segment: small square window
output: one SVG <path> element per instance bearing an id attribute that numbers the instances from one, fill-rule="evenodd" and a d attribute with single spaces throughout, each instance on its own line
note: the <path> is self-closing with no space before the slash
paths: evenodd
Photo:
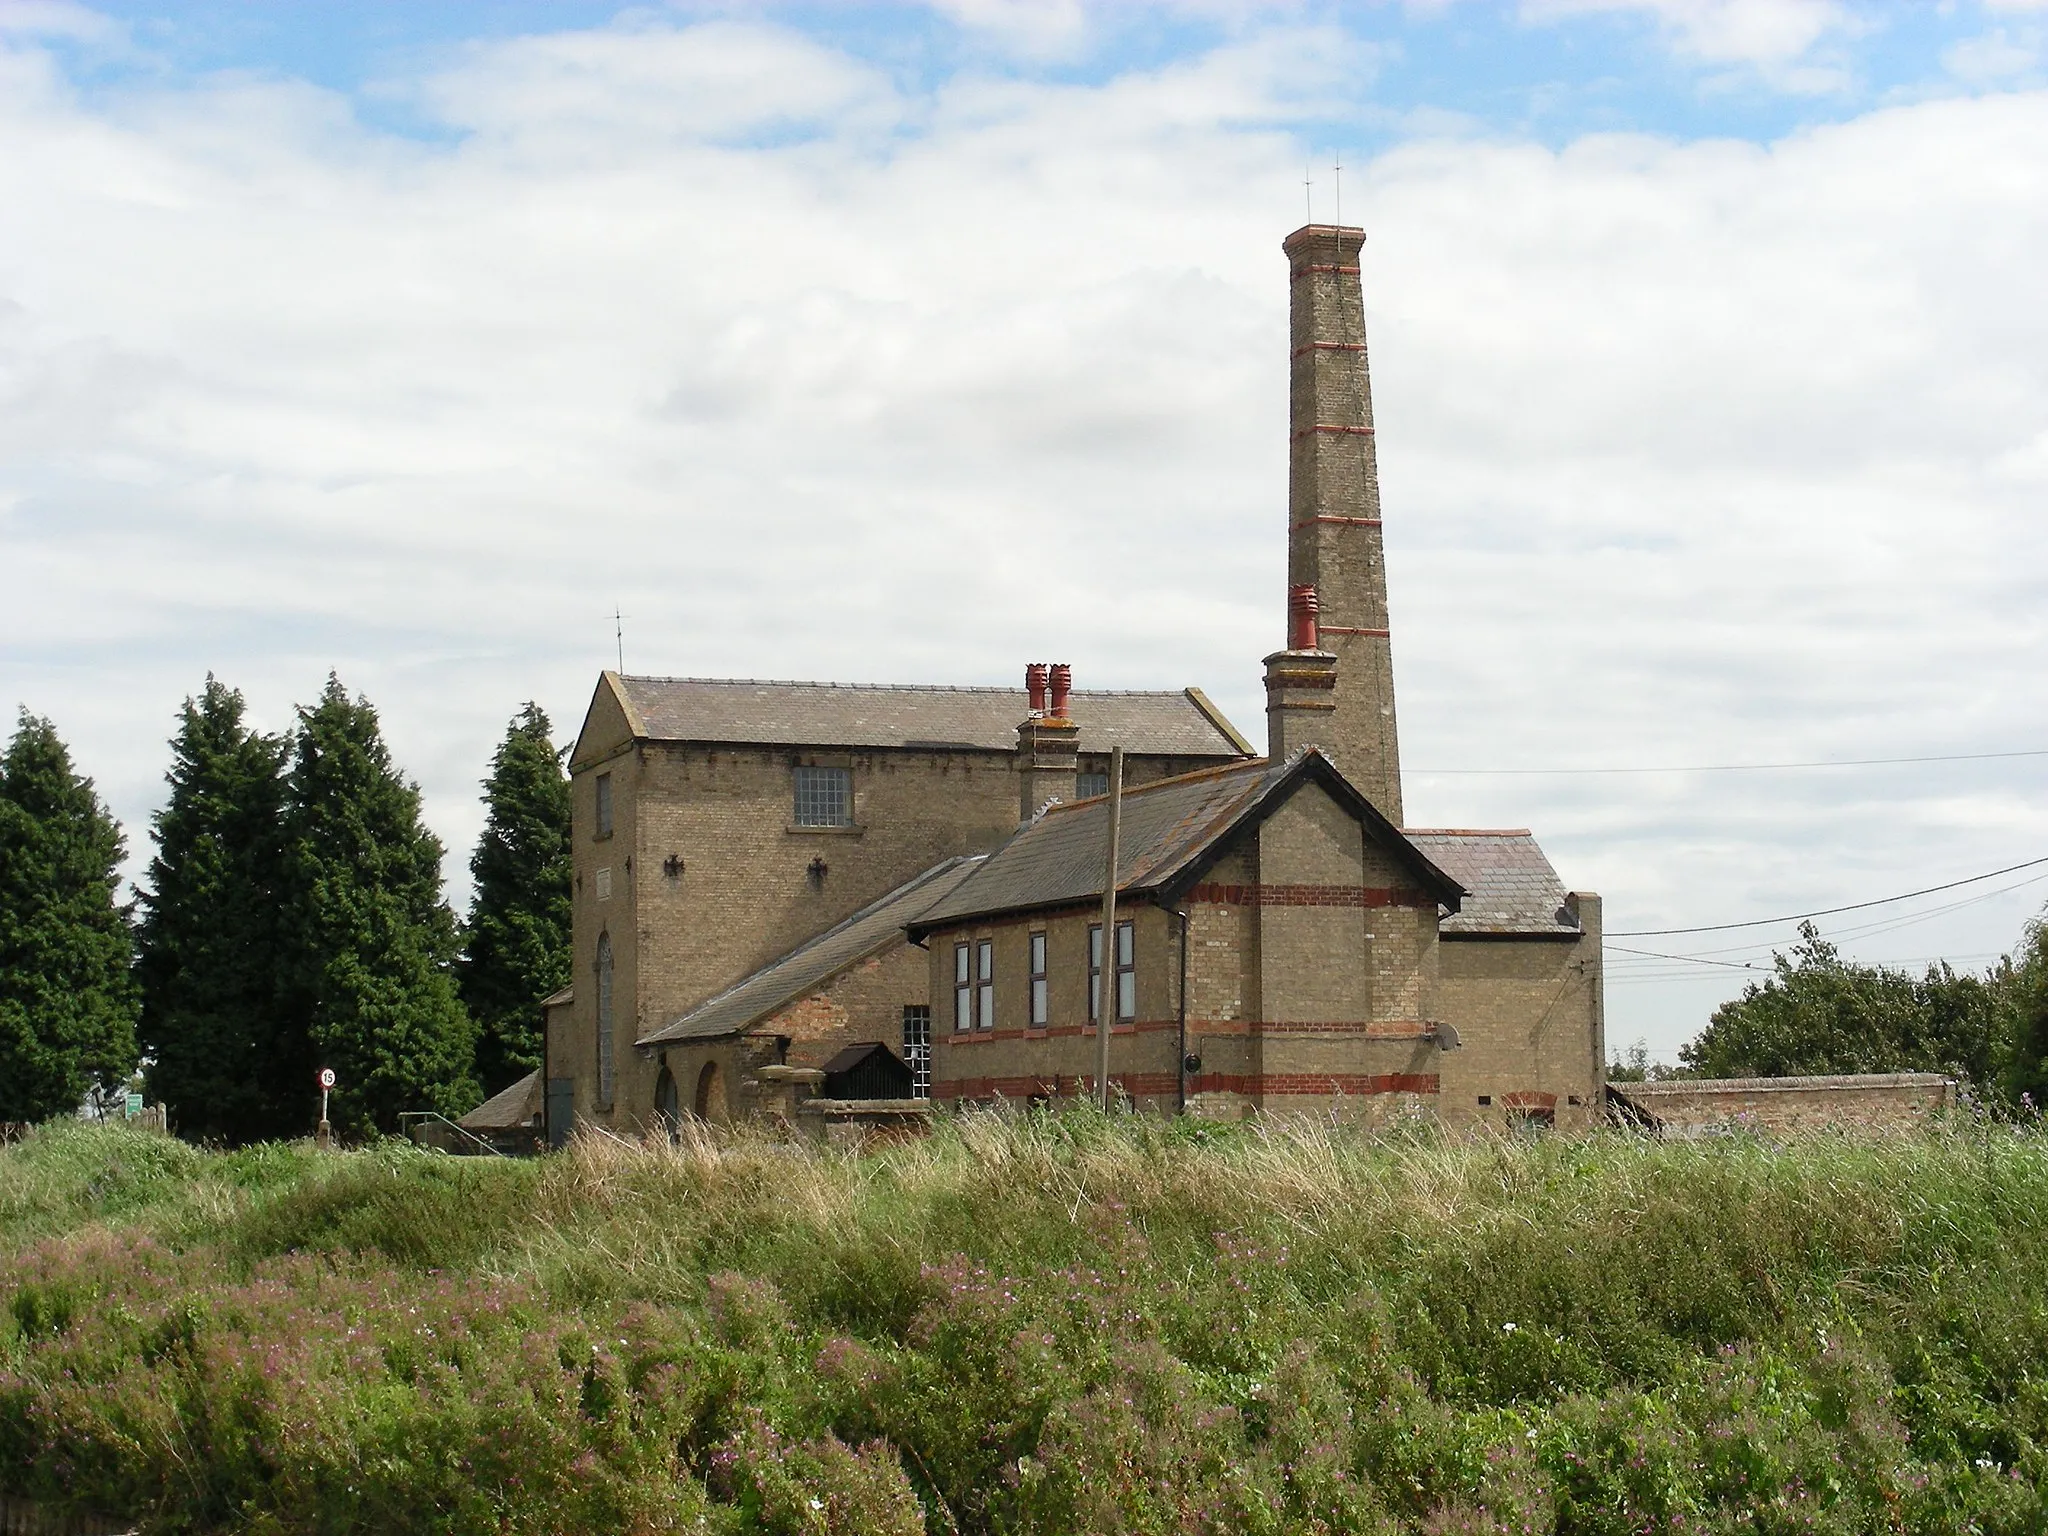
<path id="1" fill-rule="evenodd" d="M 798 826 L 841 827 L 853 825 L 853 799 L 850 768 L 799 766 L 795 770 L 795 821 Z"/>
<path id="2" fill-rule="evenodd" d="M 1077 774 L 1076 787 L 1077 798 L 1083 799 L 1105 795 L 1108 791 L 1108 773 L 1100 771 L 1084 771 Z"/>
<path id="3" fill-rule="evenodd" d="M 613 805 L 611 773 L 598 774 L 595 780 L 595 837 L 600 840 L 613 836 Z"/>
<path id="4" fill-rule="evenodd" d="M 1479 1106 L 1491 1106 L 1493 1098 L 1489 1095 L 1481 1095 L 1477 1097 Z"/>

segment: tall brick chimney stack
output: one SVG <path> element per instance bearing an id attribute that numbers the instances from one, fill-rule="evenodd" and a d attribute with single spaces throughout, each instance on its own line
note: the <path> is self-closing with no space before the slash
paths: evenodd
<path id="1" fill-rule="evenodd" d="M 1029 821 L 1050 798 L 1071 804 L 1077 797 L 1078 726 L 1067 716 L 1071 671 L 1064 663 L 1051 668 L 1033 663 L 1026 672 L 1029 713 L 1018 727 L 1019 823 Z"/>
<path id="2" fill-rule="evenodd" d="M 1358 256 L 1366 236 L 1361 228 L 1311 224 L 1295 231 L 1282 244 L 1290 262 L 1291 310 L 1289 588 L 1312 587 L 1319 601 L 1319 651 L 1336 657 L 1326 740 L 1318 742 L 1381 812 L 1398 827 L 1403 815 L 1380 502 Z"/>

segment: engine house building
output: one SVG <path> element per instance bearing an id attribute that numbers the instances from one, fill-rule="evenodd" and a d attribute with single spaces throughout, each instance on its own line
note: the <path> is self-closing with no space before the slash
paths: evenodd
<path id="1" fill-rule="evenodd" d="M 854 686 L 602 675 L 573 754 L 575 985 L 547 1001 L 546 1126 L 557 1143 L 579 1122 L 632 1135 L 682 1116 L 786 1115 L 829 1088 L 834 1101 L 1047 1102 L 1094 1091 L 1096 976 L 1111 969 L 1111 1085 L 1140 1107 L 1226 1117 L 1286 1111 L 1582 1123 L 1601 1112 L 1604 1060 L 1599 898 L 1566 889 L 1527 830 L 1405 827 L 1376 454 L 1355 228 L 1311 224 L 1289 236 L 1291 399 L 1286 645 L 1265 658 L 1267 749 L 1263 756 L 1200 692 L 1073 691 L 1066 667 L 1029 667 L 1024 689 Z M 1106 849 L 1108 752 L 1125 750 L 1118 930 L 1105 941 L 1098 925 Z"/>

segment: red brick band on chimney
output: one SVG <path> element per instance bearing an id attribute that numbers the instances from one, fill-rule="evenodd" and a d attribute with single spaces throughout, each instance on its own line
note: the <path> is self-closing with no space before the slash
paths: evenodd
<path id="1" fill-rule="evenodd" d="M 1358 517 L 1322 514 L 1290 523 L 1290 530 L 1322 524 L 1364 527 L 1382 527 L 1382 519 L 1375 517 Z"/>
<path id="2" fill-rule="evenodd" d="M 1390 638 L 1390 630 L 1385 628 L 1367 628 L 1340 626 L 1322 626 L 1322 633 L 1383 638 Z"/>
<path id="3" fill-rule="evenodd" d="M 1291 358 L 1296 359 L 1317 351 L 1330 351 L 1354 353 L 1363 353 L 1366 349 L 1366 344 L 1328 341 L 1312 341 L 1304 346 L 1296 349 L 1291 354 Z"/>
<path id="4" fill-rule="evenodd" d="M 1374 428 L 1369 426 L 1318 423 L 1312 427 L 1296 431 L 1291 434 L 1292 440 L 1300 440 L 1314 434 L 1350 435 L 1371 437 L 1376 435 Z"/>
<path id="5" fill-rule="evenodd" d="M 1358 275 L 1362 269 L 1357 265 L 1312 264 L 1293 269 L 1293 279 L 1298 280 L 1302 277 L 1314 274 Z"/>

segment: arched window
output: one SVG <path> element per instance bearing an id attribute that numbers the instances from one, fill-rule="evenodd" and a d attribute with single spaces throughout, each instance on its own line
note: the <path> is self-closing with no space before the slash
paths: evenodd
<path id="1" fill-rule="evenodd" d="M 657 1114 L 665 1131 L 672 1137 L 679 1131 L 681 1115 L 678 1085 L 668 1066 L 664 1065 L 657 1080 L 655 1098 Z"/>
<path id="2" fill-rule="evenodd" d="M 694 1101 L 694 1112 L 699 1119 L 713 1123 L 722 1123 L 726 1117 L 726 1096 L 722 1075 L 716 1062 L 706 1062 L 699 1076 Z"/>
<path id="3" fill-rule="evenodd" d="M 613 1102 L 615 1082 L 613 1003 L 613 952 L 608 933 L 599 933 L 595 960 L 598 1094 L 598 1108 L 609 1110 Z"/>

